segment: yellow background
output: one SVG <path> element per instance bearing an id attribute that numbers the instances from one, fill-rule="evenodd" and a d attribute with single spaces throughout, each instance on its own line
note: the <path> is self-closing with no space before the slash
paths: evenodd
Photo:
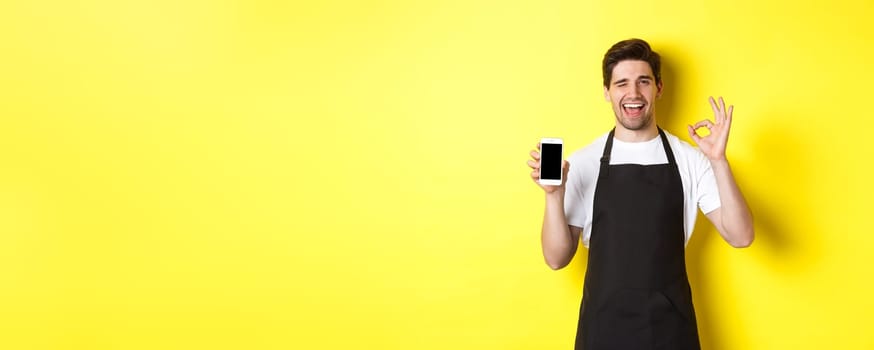
<path id="1" fill-rule="evenodd" d="M 874 42 L 871 1 L 788 2 L 744 1 L 603 2 L 599 1 L 11 1 L 0 6 L 0 349 L 569 349 L 573 341 L 585 262 L 584 249 L 569 268 L 553 273 L 543 262 L 538 241 L 544 195 L 528 178 L 527 153 L 542 136 L 563 137 L 570 151 L 583 147 L 613 125 L 611 109 L 602 97 L 600 59 L 615 41 L 632 37 L 646 38 L 663 56 L 666 93 L 658 108 L 661 124 L 685 140 L 684 125 L 711 116 L 706 96 L 721 95 L 736 106 L 728 156 L 756 217 L 757 239 L 750 249 L 734 250 L 702 219 L 687 251 L 703 345 L 708 349 L 874 349 L 870 323 L 874 308 L 870 177 Z"/>

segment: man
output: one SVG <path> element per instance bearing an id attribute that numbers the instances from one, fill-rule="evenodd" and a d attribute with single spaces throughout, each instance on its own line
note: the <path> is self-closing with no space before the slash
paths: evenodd
<path id="1" fill-rule="evenodd" d="M 563 165 L 563 184 L 559 186 L 540 185 L 547 195 L 541 237 L 544 257 L 550 268 L 559 269 L 571 262 L 581 238 L 589 253 L 575 349 L 700 349 L 697 326 L 686 272 L 684 250 L 695 224 L 697 208 L 701 210 L 730 245 L 737 248 L 749 246 L 754 236 L 751 213 L 734 179 L 725 154 L 734 106 L 726 107 L 723 99 L 709 99 L 715 120 L 703 120 L 687 128 L 698 149 L 657 127 L 655 104 L 664 89 L 660 74 L 660 57 L 644 40 L 632 39 L 617 43 L 608 50 L 603 59 L 604 98 L 611 103 L 616 121 L 614 129 L 573 154 Z M 530 175 L 539 186 L 539 144 L 538 151 L 532 151 L 528 164 L 533 170 Z M 709 128 L 709 134 L 700 137 L 697 132 L 701 128 Z"/>

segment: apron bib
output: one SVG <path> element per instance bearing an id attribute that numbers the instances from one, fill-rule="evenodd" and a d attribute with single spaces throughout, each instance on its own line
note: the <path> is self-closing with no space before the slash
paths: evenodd
<path id="1" fill-rule="evenodd" d="M 615 128 L 607 137 L 594 196 L 592 230 L 590 240 L 588 263 L 583 291 L 575 349 L 599 350 L 606 349 L 634 350 L 641 349 L 700 349 L 695 315 L 685 265 L 684 191 L 675 158 L 664 132 L 658 129 L 669 164 L 640 165 L 634 164 L 609 165 Z"/>

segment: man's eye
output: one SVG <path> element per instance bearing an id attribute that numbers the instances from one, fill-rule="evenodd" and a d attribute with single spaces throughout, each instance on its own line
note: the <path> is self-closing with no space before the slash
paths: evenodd
<path id="1" fill-rule="evenodd" d="M 619 83 L 615 85 L 618 87 L 622 87 L 626 85 L 626 83 Z"/>
<path id="2" fill-rule="evenodd" d="M 650 83 L 650 81 L 646 80 L 644 80 L 640 82 L 643 85 L 649 85 Z"/>

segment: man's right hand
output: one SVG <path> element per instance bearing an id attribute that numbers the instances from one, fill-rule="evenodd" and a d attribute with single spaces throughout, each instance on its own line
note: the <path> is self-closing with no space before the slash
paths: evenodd
<path id="1" fill-rule="evenodd" d="M 528 166 L 532 168 L 531 176 L 532 180 L 548 194 L 557 193 L 563 194 L 566 182 L 570 164 L 564 159 L 562 163 L 562 183 L 560 186 L 548 185 L 544 185 L 539 182 L 540 172 L 540 156 L 541 144 L 538 142 L 536 149 L 531 151 L 530 155 L 532 159 L 527 161 Z"/>
<path id="2" fill-rule="evenodd" d="M 539 183 L 540 171 L 540 154 L 541 146 L 538 142 L 536 149 L 530 152 L 531 160 L 527 161 L 528 166 L 532 168 L 531 177 L 534 182 L 543 189 L 546 194 L 544 218 L 541 233 L 541 242 L 545 261 L 550 268 L 556 270 L 565 266 L 572 260 L 577 248 L 581 231 L 578 227 L 568 226 L 564 211 L 564 195 L 570 164 L 564 159 L 562 163 L 562 181 L 560 186 L 544 185 Z"/>

